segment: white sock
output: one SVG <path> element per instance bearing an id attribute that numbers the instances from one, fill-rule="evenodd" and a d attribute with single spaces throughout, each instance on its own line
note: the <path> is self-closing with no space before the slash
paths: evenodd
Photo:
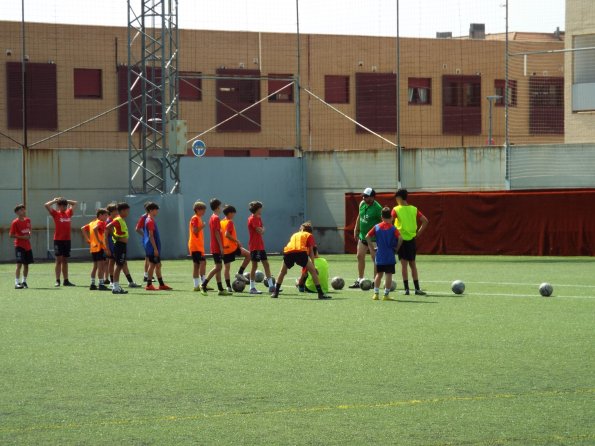
<path id="1" fill-rule="evenodd" d="M 199 285 L 199 280 L 201 279 L 197 278 L 193 278 L 194 287 L 198 287 Z"/>
<path id="2" fill-rule="evenodd" d="M 387 296 L 389 295 L 390 290 L 389 288 L 385 288 L 384 291 L 384 295 Z"/>
<path id="3" fill-rule="evenodd" d="M 95 284 L 95 278 L 93 277 L 91 277 L 91 283 L 92 285 Z"/>
<path id="4" fill-rule="evenodd" d="M 205 281 L 206 277 L 206 275 L 201 275 L 200 278 L 201 279 L 201 283 Z"/>
<path id="5" fill-rule="evenodd" d="M 23 282 L 26 282 L 27 281 L 27 277 L 25 276 L 23 276 Z"/>
<path id="6" fill-rule="evenodd" d="M 116 290 L 120 290 L 121 288 L 119 282 L 113 282 L 113 289 Z"/>
<path id="7" fill-rule="evenodd" d="M 362 278 L 358 278 L 358 282 L 360 282 L 364 280 L 363 276 Z"/>
<path id="8" fill-rule="evenodd" d="M 379 293 L 379 288 L 375 287 L 374 289 L 374 293 L 377 294 Z"/>
<path id="9" fill-rule="evenodd" d="M 15 278 L 15 285 L 19 285 L 19 278 Z"/>
<path id="10" fill-rule="evenodd" d="M 250 286 L 251 290 L 253 288 L 255 288 L 255 282 L 254 280 L 250 280 Z"/>
<path id="11" fill-rule="evenodd" d="M 144 274 L 144 278 L 148 278 L 148 274 L 146 271 Z"/>

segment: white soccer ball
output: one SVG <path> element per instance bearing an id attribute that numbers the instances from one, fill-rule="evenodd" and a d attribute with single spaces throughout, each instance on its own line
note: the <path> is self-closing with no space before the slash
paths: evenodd
<path id="1" fill-rule="evenodd" d="M 263 272 L 259 270 L 258 269 L 255 273 L 255 281 L 259 283 L 263 282 L 265 276 Z"/>
<path id="2" fill-rule="evenodd" d="M 546 297 L 548 297 L 552 295 L 553 291 L 553 286 L 549 283 L 545 282 L 539 285 L 539 292 L 541 296 Z"/>
<path id="3" fill-rule="evenodd" d="M 394 280 L 392 280 L 391 284 L 390 291 L 393 292 L 397 289 L 397 282 Z"/>
<path id="4" fill-rule="evenodd" d="M 365 291 L 369 290 L 373 287 L 373 283 L 372 281 L 368 279 L 365 279 L 360 282 L 360 289 Z"/>
<path id="5" fill-rule="evenodd" d="M 451 289 L 454 293 L 459 295 L 464 293 L 465 289 L 465 285 L 463 281 L 459 280 L 454 280 L 451 285 Z"/>
<path id="6" fill-rule="evenodd" d="M 340 290 L 345 286 L 345 282 L 343 278 L 336 276 L 338 277 L 334 277 L 331 281 L 331 284 L 332 288 L 336 290 Z"/>

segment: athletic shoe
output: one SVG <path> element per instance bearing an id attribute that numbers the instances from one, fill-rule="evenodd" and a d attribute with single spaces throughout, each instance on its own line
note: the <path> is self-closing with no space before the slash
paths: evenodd
<path id="1" fill-rule="evenodd" d="M 354 289 L 360 289 L 360 283 L 357 279 L 354 283 L 354 284 L 351 285 L 347 288 Z"/>
<path id="2" fill-rule="evenodd" d="M 277 293 L 272 293 L 271 296 L 271 298 L 277 298 L 279 297 Z"/>
<path id="3" fill-rule="evenodd" d="M 148 280 L 148 278 L 147 277 L 143 277 L 143 282 L 147 282 Z"/>
<path id="4" fill-rule="evenodd" d="M 248 279 L 241 274 L 239 273 L 238 272 L 235 276 L 236 279 L 245 282 L 243 283 L 248 283 L 249 281 L 249 279 Z"/>
<path id="5" fill-rule="evenodd" d="M 54 285 L 54 287 L 60 287 L 60 282 L 58 281 L 56 281 Z"/>
<path id="6" fill-rule="evenodd" d="M 296 288 L 297 288 L 299 292 L 304 293 L 305 291 L 305 286 L 303 285 L 296 284 Z"/>
<path id="7" fill-rule="evenodd" d="M 106 285 L 110 285 L 111 281 L 110 283 L 110 280 L 104 280 L 104 284 Z"/>
<path id="8" fill-rule="evenodd" d="M 193 290 L 193 291 L 198 292 L 199 292 L 203 289 L 202 288 L 201 286 L 196 286 L 198 287 L 194 287 Z"/>
<path id="9" fill-rule="evenodd" d="M 258 295 L 262 294 L 263 293 L 255 288 L 251 288 L 249 291 L 249 294 Z M 274 286 L 272 290 L 272 291 L 269 289 L 270 292 L 275 292 L 274 291 Z"/>
<path id="10" fill-rule="evenodd" d="M 404 291 L 404 295 L 410 295 L 410 291 L 411 290 L 407 289 Z"/>
<path id="11" fill-rule="evenodd" d="M 214 291 L 214 288 L 208 287 L 208 285 L 205 289 L 205 291 Z"/>
<path id="12" fill-rule="evenodd" d="M 276 288 L 276 286 L 274 285 L 270 285 L 268 291 L 269 289 L 269 293 L 274 293 Z"/>
<path id="13" fill-rule="evenodd" d="M 233 294 L 228 291 L 224 289 L 224 290 L 219 291 L 218 294 L 220 296 L 230 296 Z"/>
<path id="14" fill-rule="evenodd" d="M 159 290 L 172 290 L 172 288 L 165 284 L 159 286 Z"/>
<path id="15" fill-rule="evenodd" d="M 102 291 L 109 291 L 109 288 L 104 285 L 100 284 L 99 286 L 98 284 L 97 290 Z"/>
<path id="16" fill-rule="evenodd" d="M 396 300 L 388 295 L 384 295 L 383 299 L 381 300 L 386 301 L 394 301 Z"/>
<path id="17" fill-rule="evenodd" d="M 378 293 L 374 293 L 372 297 L 372 300 L 379 300 L 379 295 Z"/>
<path id="18" fill-rule="evenodd" d="M 89 288 L 91 290 L 97 290 L 97 286 L 95 284 L 91 284 Z"/>
<path id="19" fill-rule="evenodd" d="M 112 294 L 128 294 L 128 291 L 125 290 L 121 288 L 117 289 L 113 289 L 112 291 Z"/>
<path id="20" fill-rule="evenodd" d="M 318 299 L 323 300 L 327 300 L 332 298 L 332 296 L 321 294 L 323 295 L 318 295 Z"/>
<path id="21" fill-rule="evenodd" d="M 15 284 L 15 289 L 22 289 L 24 288 L 22 284 Z"/>
<path id="22" fill-rule="evenodd" d="M 142 286 L 138 284 L 137 284 L 134 282 L 130 282 L 128 285 L 129 288 L 141 288 Z"/>
<path id="23" fill-rule="evenodd" d="M 151 285 L 147 285 L 145 288 L 145 290 L 150 291 L 157 291 L 157 287 L 156 289 L 151 283 Z"/>
<path id="24" fill-rule="evenodd" d="M 76 286 L 76 285 L 72 283 L 67 279 L 65 281 L 64 279 L 63 285 L 66 286 L 72 287 Z"/>
<path id="25" fill-rule="evenodd" d="M 22 288 L 28 289 L 28 286 L 26 282 L 22 282 L 21 284 Z"/>
<path id="26" fill-rule="evenodd" d="M 422 296 L 426 295 L 426 292 L 422 291 L 423 290 L 416 289 L 415 291 L 415 295 L 419 295 Z"/>

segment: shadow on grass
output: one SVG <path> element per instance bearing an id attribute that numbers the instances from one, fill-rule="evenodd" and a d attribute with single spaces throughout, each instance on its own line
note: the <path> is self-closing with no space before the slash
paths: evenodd
<path id="1" fill-rule="evenodd" d="M 424 304 L 437 304 L 440 302 L 430 301 L 424 301 L 410 300 L 400 299 L 396 299 L 395 302 L 404 303 Z"/>

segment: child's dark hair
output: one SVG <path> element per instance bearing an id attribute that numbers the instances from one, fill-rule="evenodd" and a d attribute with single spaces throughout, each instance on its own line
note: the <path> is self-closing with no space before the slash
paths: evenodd
<path id="1" fill-rule="evenodd" d="M 221 201 L 220 200 L 216 198 L 212 198 L 210 201 L 210 207 L 212 211 L 213 211 L 220 207 L 221 203 Z"/>
<path id="2" fill-rule="evenodd" d="M 148 212 L 147 206 L 151 204 L 153 202 L 148 201 L 146 202 L 145 202 L 143 206 L 146 211 Z"/>
<path id="3" fill-rule="evenodd" d="M 148 212 L 149 212 L 156 209 L 159 209 L 159 207 L 157 203 L 153 202 L 147 202 L 145 208 L 147 213 Z"/>
<path id="4" fill-rule="evenodd" d="M 98 218 L 101 214 L 102 215 L 108 214 L 108 210 L 104 208 L 100 208 L 96 211 L 96 215 Z"/>
<path id="5" fill-rule="evenodd" d="M 383 207 L 381 213 L 381 217 L 384 219 L 391 219 L 392 215 L 391 214 L 391 209 L 388 207 Z"/>
<path id="6" fill-rule="evenodd" d="M 263 207 L 263 204 L 259 201 L 253 201 L 249 203 L 249 211 L 253 214 Z"/>
<path id="7" fill-rule="evenodd" d="M 125 202 L 121 202 L 117 204 L 117 208 L 118 212 L 120 212 L 122 211 L 130 208 L 129 204 Z"/>
<path id="8" fill-rule="evenodd" d="M 21 203 L 21 204 L 16 205 L 14 209 L 14 213 L 16 213 L 20 210 L 22 209 L 26 209 L 26 206 L 25 205 Z"/>
<path id="9" fill-rule="evenodd" d="M 67 199 L 63 197 L 59 197 L 56 201 L 56 204 L 59 206 L 67 206 L 68 204 L 68 203 Z"/>
<path id="10" fill-rule="evenodd" d="M 111 203 L 106 206 L 106 208 L 107 212 L 111 214 L 113 212 L 117 210 L 117 204 L 115 203 Z"/>
<path id="11" fill-rule="evenodd" d="M 235 207 L 231 205 L 225 205 L 222 212 L 223 212 L 223 214 L 227 216 L 228 214 L 232 213 L 236 213 L 237 211 Z"/>
<path id="12" fill-rule="evenodd" d="M 406 189 L 398 189 L 396 193 L 395 194 L 395 198 L 398 197 L 402 198 L 403 200 L 407 200 L 408 192 Z"/>
<path id="13" fill-rule="evenodd" d="M 313 227 L 311 222 L 309 221 L 307 221 L 303 223 L 302 222 L 301 229 L 306 232 L 311 233 L 313 232 Z"/>

